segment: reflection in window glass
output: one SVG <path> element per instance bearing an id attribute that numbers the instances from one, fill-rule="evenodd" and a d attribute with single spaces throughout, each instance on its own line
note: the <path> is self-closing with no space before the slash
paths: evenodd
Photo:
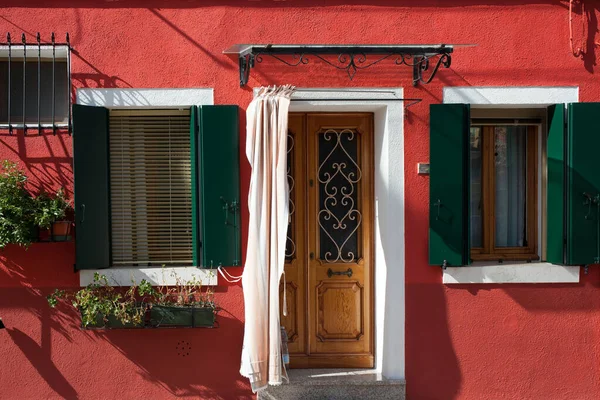
<path id="1" fill-rule="evenodd" d="M 526 179 L 527 173 L 526 155 L 527 143 L 527 126 L 497 126 L 494 130 L 494 145 L 495 151 L 494 155 L 495 169 L 495 247 L 520 247 L 527 246 L 526 231 L 526 209 L 527 183 Z"/>
<path id="2" fill-rule="evenodd" d="M 482 127 L 471 127 L 470 132 L 470 193 L 471 191 L 470 208 L 471 212 L 470 215 L 471 247 L 482 247 L 482 229 L 483 223 L 482 214 L 483 210 L 482 195 Z"/>

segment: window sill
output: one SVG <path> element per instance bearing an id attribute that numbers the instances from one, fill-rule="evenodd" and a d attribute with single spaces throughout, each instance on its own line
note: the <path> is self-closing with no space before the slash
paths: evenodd
<path id="1" fill-rule="evenodd" d="M 175 267 L 153 268 L 122 267 L 120 268 L 115 268 L 92 270 L 80 270 L 80 286 L 86 286 L 93 282 L 94 273 L 98 273 L 106 276 L 111 286 L 131 286 L 133 282 L 140 283 L 143 278 L 155 286 L 173 286 L 177 284 L 177 280 L 184 281 L 188 281 L 194 278 L 202 282 L 202 286 L 215 286 L 219 283 L 216 270 L 207 269 L 203 269 L 195 267 Z"/>
<path id="2" fill-rule="evenodd" d="M 501 264 L 494 262 L 476 262 L 471 265 L 464 267 L 450 267 L 443 271 L 443 284 L 490 284 L 513 283 L 579 283 L 580 266 L 564 266 L 543 262 L 524 263 L 522 262 L 505 262 Z"/>

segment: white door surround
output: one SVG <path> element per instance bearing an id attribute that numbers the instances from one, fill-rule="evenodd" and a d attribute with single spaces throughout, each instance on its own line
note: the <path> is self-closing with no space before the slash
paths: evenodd
<path id="1" fill-rule="evenodd" d="M 374 112 L 375 160 L 375 265 L 374 271 L 375 293 L 375 371 L 391 379 L 405 379 L 405 280 L 404 267 L 405 263 L 404 204 L 404 102 L 389 98 L 402 98 L 404 92 L 402 88 L 336 89 L 313 88 L 297 90 L 292 97 L 290 112 Z M 325 99 L 337 99 L 332 102 Z"/>

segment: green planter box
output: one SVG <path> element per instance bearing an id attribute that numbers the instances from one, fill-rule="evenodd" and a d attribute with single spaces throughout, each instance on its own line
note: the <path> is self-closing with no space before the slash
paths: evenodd
<path id="1" fill-rule="evenodd" d="M 155 304 L 150 310 L 150 324 L 154 327 L 164 326 L 179 327 L 213 327 L 215 322 L 215 314 L 213 308 L 205 307 L 198 308 L 194 307 L 157 306 Z"/>

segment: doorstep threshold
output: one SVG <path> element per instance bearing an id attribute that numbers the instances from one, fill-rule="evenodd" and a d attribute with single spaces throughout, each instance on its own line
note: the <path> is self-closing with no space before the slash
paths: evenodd
<path id="1" fill-rule="evenodd" d="M 388 379 L 375 369 L 288 369 L 289 385 L 404 385 L 406 381 L 399 379 Z"/>

